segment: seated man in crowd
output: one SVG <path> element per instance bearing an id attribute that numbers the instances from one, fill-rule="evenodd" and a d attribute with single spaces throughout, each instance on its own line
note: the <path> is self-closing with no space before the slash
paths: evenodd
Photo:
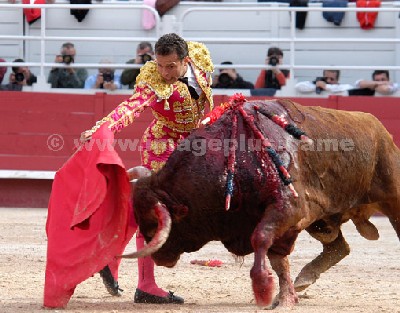
<path id="1" fill-rule="evenodd" d="M 121 89 L 120 79 L 120 75 L 116 73 L 113 68 L 102 67 L 104 68 L 99 68 L 98 73 L 91 75 L 86 79 L 84 89 L 103 89 L 112 91 L 117 89 Z M 112 62 L 109 60 L 101 60 L 100 63 L 109 64 Z"/>
<path id="2" fill-rule="evenodd" d="M 296 91 L 303 93 L 309 93 L 307 94 L 313 93 L 320 94 L 323 92 L 337 93 L 341 93 L 354 88 L 349 84 L 343 84 L 339 83 L 340 74 L 340 70 L 323 70 L 323 77 L 318 77 L 313 81 L 305 81 L 297 83 L 295 86 Z"/>
<path id="3" fill-rule="evenodd" d="M 143 41 L 137 46 L 135 59 L 132 59 L 127 62 L 127 64 L 139 64 L 144 65 L 146 62 L 154 59 L 154 53 L 153 48 L 151 42 Z M 129 85 L 129 89 L 133 89 L 135 85 L 136 79 L 140 71 L 140 68 L 130 68 L 126 69 L 122 72 L 121 79 L 121 85 Z"/>
<path id="4" fill-rule="evenodd" d="M 375 70 L 372 75 L 372 80 L 358 80 L 355 85 L 356 88 L 364 89 L 368 89 L 372 91 L 369 95 L 373 95 L 375 91 L 383 95 L 390 95 L 394 93 L 399 89 L 399 85 L 390 81 L 389 71 L 385 70 Z"/>
<path id="5" fill-rule="evenodd" d="M 67 67 L 58 68 L 53 68 L 50 72 L 48 79 L 48 83 L 50 83 L 52 88 L 83 88 L 85 81 L 88 76 L 87 70 L 83 68 L 74 68 L 70 65 L 75 62 L 76 56 L 76 50 L 73 43 L 67 42 L 62 45 L 61 49 L 60 54 L 55 57 L 55 63 L 64 63 Z"/>
<path id="6" fill-rule="evenodd" d="M 215 88 L 238 89 L 254 89 L 254 85 L 250 82 L 246 81 L 242 78 L 240 74 L 238 74 L 234 68 L 230 68 L 222 69 L 221 67 L 219 75 L 215 76 L 214 79 L 212 87 Z M 229 61 L 226 61 L 221 63 L 221 65 L 233 65 L 233 63 Z"/>

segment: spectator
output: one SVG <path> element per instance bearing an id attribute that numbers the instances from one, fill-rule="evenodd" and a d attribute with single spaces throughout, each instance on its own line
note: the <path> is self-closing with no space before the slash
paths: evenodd
<path id="1" fill-rule="evenodd" d="M 33 86 L 31 85 L 37 82 L 37 77 L 32 73 L 31 72 L 27 66 L 13 66 L 12 69 L 12 73 L 10 73 L 9 79 L 9 83 L 24 86 Z M 18 62 L 24 63 L 24 59 L 16 59 L 12 62 Z"/>
<path id="2" fill-rule="evenodd" d="M 75 62 L 76 50 L 73 43 L 68 42 L 63 44 L 61 48 L 60 55 L 57 55 L 55 59 L 55 63 L 63 63 L 67 65 L 67 67 L 59 68 L 53 68 L 50 72 L 48 80 L 48 83 L 50 83 L 52 88 L 83 88 L 85 81 L 88 76 L 87 70 L 83 68 L 79 68 L 75 69 L 70 65 Z"/>
<path id="3" fill-rule="evenodd" d="M 266 64 L 272 66 L 272 69 L 268 70 L 262 69 L 256 81 L 255 86 L 256 89 L 261 88 L 271 88 L 277 90 L 286 84 L 286 79 L 289 78 L 290 73 L 289 70 L 280 70 L 278 65 L 283 63 L 283 52 L 280 48 L 274 47 L 268 48 L 268 51 L 266 60 Z"/>
<path id="4" fill-rule="evenodd" d="M 215 81 L 212 87 L 214 88 L 239 89 L 254 89 L 254 85 L 250 82 L 246 81 L 242 78 L 240 74 L 237 73 L 235 69 L 231 68 L 223 69 L 221 67 L 220 71 L 219 75 L 218 75 L 214 77 L 214 81 Z M 229 61 L 226 61 L 221 63 L 221 65 L 233 65 L 233 63 Z"/>
<path id="5" fill-rule="evenodd" d="M 1 84 L 7 71 L 7 67 L 5 66 L 0 66 L 0 84 Z M 0 62 L 7 62 L 4 59 L 0 58 Z"/>
<path id="6" fill-rule="evenodd" d="M 390 82 L 390 78 L 389 71 L 385 70 L 375 70 L 372 75 L 372 80 L 358 80 L 355 84 L 355 88 L 368 89 L 377 92 L 383 95 L 390 95 L 394 93 L 399 89 L 399 85 L 396 83 Z M 370 94 L 373 95 L 373 93 Z"/>
<path id="7" fill-rule="evenodd" d="M 146 41 L 142 41 L 137 47 L 136 52 L 136 58 L 128 61 L 127 64 L 143 64 L 150 60 L 154 59 L 154 53 L 153 48 L 151 43 Z M 126 69 L 122 72 L 121 79 L 121 84 L 125 85 L 129 85 L 129 89 L 133 89 L 135 85 L 136 79 L 140 71 L 140 68 L 133 68 L 131 69 Z"/>
<path id="8" fill-rule="evenodd" d="M 115 73 L 115 69 L 105 67 L 99 68 L 98 73 L 91 75 L 86 79 L 84 89 L 104 89 L 112 91 L 116 89 L 121 89 L 120 79 L 120 75 Z M 111 63 L 111 61 L 107 60 L 103 60 L 99 63 Z"/>
<path id="9" fill-rule="evenodd" d="M 332 93 L 340 93 L 348 90 L 353 88 L 353 86 L 349 84 L 339 84 L 340 70 L 323 70 L 323 77 L 317 77 L 315 81 L 305 81 L 297 83 L 295 87 L 296 90 L 301 93 L 314 93 L 319 94 L 324 91 Z"/>

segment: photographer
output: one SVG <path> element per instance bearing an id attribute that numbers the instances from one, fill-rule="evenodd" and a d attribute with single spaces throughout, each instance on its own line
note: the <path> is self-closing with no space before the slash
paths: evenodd
<path id="1" fill-rule="evenodd" d="M 339 84 L 340 70 L 323 70 L 323 77 L 318 77 L 313 81 L 305 81 L 297 83 L 295 87 L 296 90 L 301 93 L 313 93 L 320 94 L 323 92 L 337 93 L 341 93 L 353 88 L 353 86 L 349 84 Z"/>
<path id="2" fill-rule="evenodd" d="M 12 68 L 12 73 L 10 73 L 9 79 L 9 83 L 14 85 L 25 86 L 33 86 L 31 85 L 37 82 L 37 77 L 33 74 L 32 74 L 27 66 L 15 66 L 13 67 Z M 24 63 L 24 59 L 16 59 L 12 62 L 18 62 Z"/>
<path id="3" fill-rule="evenodd" d="M 84 89 L 103 89 L 112 91 L 117 89 L 121 89 L 120 79 L 120 75 L 116 74 L 114 69 L 110 68 L 99 68 L 98 73 L 90 76 L 86 79 Z M 109 60 L 101 60 L 100 63 L 106 64 L 110 64 L 112 62 Z"/>
<path id="4" fill-rule="evenodd" d="M 152 45 L 150 42 L 145 41 L 140 43 L 137 47 L 136 54 L 136 58 L 128 61 L 127 64 L 145 64 L 146 62 L 154 59 L 154 53 Z M 140 68 L 129 68 L 131 69 L 126 69 L 122 72 L 121 79 L 121 84 L 125 85 L 129 85 L 129 88 L 132 89 L 134 88 L 136 82 L 136 78 L 140 72 Z"/>
<path id="5" fill-rule="evenodd" d="M 220 69 L 220 73 L 219 75 L 214 77 L 214 83 L 212 86 L 213 88 L 236 89 L 254 89 L 254 85 L 250 82 L 246 81 L 237 73 L 235 69 L 231 68 L 227 69 Z M 221 65 L 233 65 L 233 63 L 229 61 L 226 61 L 221 63 Z"/>
<path id="6" fill-rule="evenodd" d="M 282 86 L 286 85 L 286 79 L 289 78 L 290 74 L 289 70 L 282 69 L 280 71 L 279 66 L 283 61 L 283 52 L 280 48 L 274 47 L 269 48 L 267 53 L 266 64 L 272 66 L 272 69 L 268 70 L 261 70 L 261 71 L 257 79 L 255 84 L 255 88 L 269 88 L 279 90 Z"/>
<path id="7" fill-rule="evenodd" d="M 85 81 L 88 76 L 87 70 L 83 68 L 74 68 L 71 66 L 75 61 L 76 51 L 73 43 L 67 42 L 62 45 L 61 49 L 60 54 L 55 57 L 55 63 L 63 63 L 69 67 L 57 68 L 53 68 L 50 72 L 48 79 L 48 83 L 50 83 L 52 88 L 83 88 Z"/>

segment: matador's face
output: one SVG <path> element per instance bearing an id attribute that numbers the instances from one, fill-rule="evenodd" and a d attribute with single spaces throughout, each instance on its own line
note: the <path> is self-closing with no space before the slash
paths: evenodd
<path id="1" fill-rule="evenodd" d="M 157 67 L 158 71 L 165 81 L 166 83 L 171 84 L 175 83 L 176 81 L 186 73 L 188 64 L 188 58 L 183 58 L 185 59 L 180 60 L 177 54 L 175 52 L 169 55 L 156 55 L 156 59 Z"/>

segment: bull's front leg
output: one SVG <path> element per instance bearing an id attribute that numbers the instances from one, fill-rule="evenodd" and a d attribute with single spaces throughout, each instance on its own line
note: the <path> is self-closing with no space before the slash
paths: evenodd
<path id="1" fill-rule="evenodd" d="M 268 257 L 270 261 L 272 267 L 278 276 L 279 280 L 279 294 L 275 298 L 272 304 L 271 308 L 274 308 L 278 306 L 290 308 L 294 307 L 297 302 L 298 304 L 298 297 L 295 290 L 293 283 L 290 276 L 290 267 L 289 262 L 287 256 L 285 256 L 273 253 L 268 253 Z"/>
<path id="2" fill-rule="evenodd" d="M 279 293 L 272 304 L 272 308 L 278 307 L 276 306 L 291 308 L 299 301 L 292 281 L 290 277 L 289 265 L 287 257 L 293 249 L 294 243 L 298 235 L 299 230 L 295 228 L 290 228 L 282 233 L 285 223 L 283 221 L 287 218 L 287 214 L 278 214 L 279 211 L 273 206 L 266 210 L 266 212 L 273 212 L 273 214 L 266 213 L 257 226 L 252 235 L 251 241 L 254 251 L 254 263 L 251 274 L 253 289 L 257 305 L 262 306 L 270 305 L 273 299 L 274 285 L 272 273 L 268 269 L 266 263 L 266 256 L 268 255 L 271 265 L 279 278 Z"/>
<path id="3" fill-rule="evenodd" d="M 251 241 L 254 251 L 254 263 L 252 268 L 250 272 L 250 276 L 252 280 L 252 286 L 257 306 L 268 306 L 272 301 L 274 290 L 274 283 L 272 273 L 268 269 L 266 265 L 266 253 L 268 250 L 272 243 L 272 237 L 264 230 L 265 222 L 261 221 L 258 225 L 252 235 Z"/>

